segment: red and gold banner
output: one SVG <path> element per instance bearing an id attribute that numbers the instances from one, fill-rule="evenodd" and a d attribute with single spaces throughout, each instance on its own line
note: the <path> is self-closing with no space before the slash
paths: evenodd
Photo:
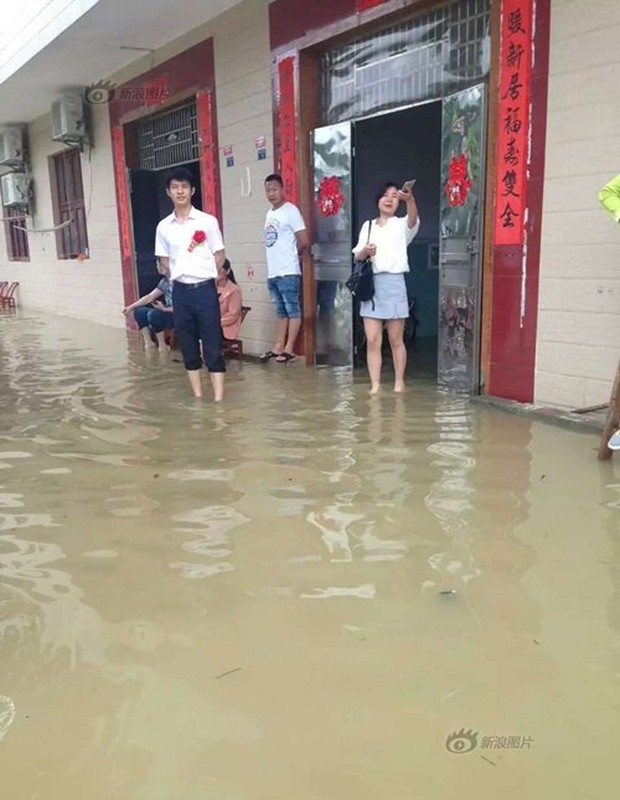
<path id="1" fill-rule="evenodd" d="M 386 0 L 356 0 L 356 8 L 357 12 L 361 12 L 379 5 L 383 4 Z"/>
<path id="2" fill-rule="evenodd" d="M 198 92 L 196 97 L 197 123 L 200 146 L 200 163 L 202 206 L 204 211 L 217 217 L 221 227 L 223 226 L 219 189 L 219 171 L 218 152 L 213 115 L 213 105 L 212 94 L 210 90 L 206 89 Z"/>
<path id="3" fill-rule="evenodd" d="M 295 99 L 295 59 L 292 55 L 281 60 L 278 65 L 279 94 L 278 113 L 278 121 L 280 144 L 280 173 L 283 180 L 286 197 L 291 202 L 297 204 L 297 151 L 296 128 Z"/>
<path id="4" fill-rule="evenodd" d="M 129 216 L 129 202 L 124 155 L 123 133 L 121 127 L 115 127 L 112 131 L 112 142 L 116 189 L 121 253 L 122 260 L 132 257 L 132 245 L 131 228 Z"/>
<path id="5" fill-rule="evenodd" d="M 526 191 L 530 133 L 530 107 L 532 60 L 533 0 L 503 0 L 502 12 L 500 50 L 498 159 L 495 212 L 495 245 L 518 245 L 523 243 L 524 221 L 527 205 Z"/>
<path id="6" fill-rule="evenodd" d="M 133 261 L 133 253 L 132 230 L 130 216 L 130 205 L 125 160 L 123 129 L 119 126 L 114 126 L 111 132 L 112 148 L 115 182 L 122 268 L 124 300 L 127 305 L 137 298 L 135 271 Z"/>

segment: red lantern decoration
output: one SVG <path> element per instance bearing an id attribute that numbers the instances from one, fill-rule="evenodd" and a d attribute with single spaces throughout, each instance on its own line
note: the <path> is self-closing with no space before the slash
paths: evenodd
<path id="1" fill-rule="evenodd" d="M 453 156 L 448 168 L 448 180 L 444 187 L 444 192 L 448 199 L 448 204 L 452 207 L 464 206 L 466 202 L 469 191 L 472 185 L 468 175 L 468 157 L 464 154 L 457 156 Z"/>
<path id="2" fill-rule="evenodd" d="M 318 195 L 316 202 L 318 209 L 323 216 L 336 216 L 345 202 L 345 198 L 341 191 L 339 178 L 332 176 L 323 178 L 319 186 Z"/>

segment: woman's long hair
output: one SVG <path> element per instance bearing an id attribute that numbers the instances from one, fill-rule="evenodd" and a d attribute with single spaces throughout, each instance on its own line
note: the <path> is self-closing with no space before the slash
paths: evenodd
<path id="1" fill-rule="evenodd" d="M 237 284 L 236 278 L 235 277 L 234 272 L 228 259 L 226 259 L 223 265 L 223 268 L 226 273 L 227 279 L 231 281 L 232 283 Z"/>

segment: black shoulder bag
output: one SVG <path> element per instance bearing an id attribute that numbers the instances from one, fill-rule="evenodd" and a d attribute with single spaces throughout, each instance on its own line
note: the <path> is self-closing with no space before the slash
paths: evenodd
<path id="1" fill-rule="evenodd" d="M 372 262 L 370 257 L 363 261 L 356 261 L 353 268 L 353 272 L 345 284 L 351 293 L 358 301 L 363 302 L 372 300 L 375 294 Z M 367 244 L 369 243 L 371 232 L 372 221 L 369 220 Z"/>

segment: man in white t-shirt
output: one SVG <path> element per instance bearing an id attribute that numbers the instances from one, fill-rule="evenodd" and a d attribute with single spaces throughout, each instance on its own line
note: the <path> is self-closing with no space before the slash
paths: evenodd
<path id="1" fill-rule="evenodd" d="M 293 204 L 285 200 L 282 177 L 276 173 L 267 177 L 265 181 L 265 191 L 267 199 L 271 204 L 271 208 L 266 215 L 264 232 L 268 277 L 268 288 L 276 313 L 276 339 L 273 349 L 268 351 L 261 356 L 261 361 L 266 362 L 273 358 L 278 362 L 285 363 L 294 359 L 294 346 L 301 327 L 301 308 L 300 304 L 301 278 L 300 257 L 309 246 L 309 239 L 305 224 L 299 209 Z"/>
<path id="2" fill-rule="evenodd" d="M 223 399 L 225 363 L 222 353 L 222 336 L 219 300 L 216 288 L 217 268 L 224 263 L 226 257 L 219 224 L 215 217 L 192 207 L 191 199 L 195 191 L 193 174 L 185 168 L 177 168 L 168 175 L 166 192 L 173 202 L 174 212 L 161 220 L 156 229 L 155 254 L 173 282 L 172 298 L 176 331 L 191 388 L 197 398 L 202 397 L 201 369 L 203 362 L 209 370 L 215 402 Z"/>

